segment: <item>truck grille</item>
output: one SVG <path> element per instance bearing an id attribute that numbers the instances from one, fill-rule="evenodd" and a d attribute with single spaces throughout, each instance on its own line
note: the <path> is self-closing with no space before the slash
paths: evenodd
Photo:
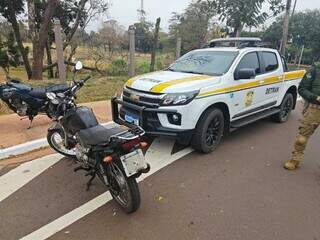
<path id="1" fill-rule="evenodd" d="M 158 108 L 164 95 L 165 94 L 158 94 L 148 93 L 141 91 L 140 91 L 126 87 L 123 92 L 123 101 L 126 102 L 140 106 L 151 108 Z"/>

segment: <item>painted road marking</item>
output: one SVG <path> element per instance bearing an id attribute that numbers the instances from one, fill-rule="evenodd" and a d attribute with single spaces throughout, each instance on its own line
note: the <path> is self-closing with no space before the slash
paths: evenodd
<path id="1" fill-rule="evenodd" d="M 46 225 L 24 237 L 20 240 L 41 240 L 46 239 L 82 218 L 94 211 L 108 202 L 112 200 L 112 198 L 109 192 L 105 192 L 92 200 L 61 217 Z M 150 172 L 141 176 L 137 181 L 140 182 L 158 171 L 190 153 L 193 152 L 193 149 L 187 148 L 177 153 L 170 155 L 172 149 L 175 141 L 164 139 L 156 139 L 152 144 L 148 150 L 146 157 L 151 166 Z"/>
<path id="2" fill-rule="evenodd" d="M 16 191 L 25 185 L 39 175 L 44 171 L 59 161 L 63 156 L 59 154 L 55 154 L 44 157 L 22 164 L 4 175 L 0 177 L 0 202 L 8 197 Z"/>

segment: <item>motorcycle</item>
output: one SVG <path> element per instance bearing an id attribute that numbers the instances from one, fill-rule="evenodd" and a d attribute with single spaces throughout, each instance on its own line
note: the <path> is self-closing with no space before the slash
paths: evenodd
<path id="1" fill-rule="evenodd" d="M 47 93 L 47 97 L 56 110 L 55 115 L 56 122 L 48 131 L 47 138 L 50 146 L 58 152 L 66 156 L 74 157 L 80 165 L 75 171 L 83 170 L 87 172 L 86 175 L 91 177 L 87 184 L 88 191 L 93 180 L 97 176 L 110 192 L 114 199 L 126 213 L 133 213 L 140 207 L 140 197 L 139 188 L 136 180 L 141 174 L 146 173 L 150 170 L 150 166 L 146 162 L 142 150 L 148 145 L 140 139 L 145 133 L 141 127 L 130 125 L 126 127 L 118 125 L 114 127 L 106 128 L 99 124 L 93 112 L 90 108 L 86 107 L 76 106 L 74 99 L 75 93 L 83 86 L 90 77 L 85 79 L 80 81 L 74 81 L 72 87 L 63 94 Z M 76 71 L 80 70 L 79 66 Z"/>
<path id="2" fill-rule="evenodd" d="M 70 88 L 66 85 L 55 85 L 45 88 L 40 88 L 34 87 L 24 84 L 17 80 L 12 79 L 7 76 L 7 82 L 4 84 L 0 84 L 0 99 L 5 102 L 7 106 L 21 117 L 25 117 L 29 118 L 30 122 L 28 129 L 31 128 L 33 119 L 39 114 L 46 114 L 49 118 L 53 118 L 53 109 L 50 109 L 46 95 L 49 92 L 57 94 L 65 92 Z"/>

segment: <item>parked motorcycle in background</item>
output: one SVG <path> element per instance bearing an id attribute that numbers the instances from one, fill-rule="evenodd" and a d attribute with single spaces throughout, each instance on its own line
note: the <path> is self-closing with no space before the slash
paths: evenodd
<path id="1" fill-rule="evenodd" d="M 74 171 L 83 170 L 87 172 L 86 176 L 92 176 L 87 184 L 88 190 L 93 179 L 97 176 L 108 189 L 115 200 L 126 213 L 131 213 L 136 211 L 140 205 L 140 195 L 138 185 L 136 180 L 141 174 L 146 173 L 151 169 L 146 162 L 142 150 L 148 143 L 141 142 L 140 138 L 145 134 L 144 130 L 137 126 L 128 125 L 129 129 L 119 125 L 110 128 L 106 128 L 99 124 L 91 109 L 87 107 L 80 107 L 76 106 L 74 99 L 75 94 L 85 83 L 90 77 L 80 81 L 74 81 L 70 89 L 63 94 L 47 93 L 47 96 L 50 101 L 51 108 L 57 110 L 54 114 L 56 121 L 54 125 L 48 130 L 47 138 L 50 146 L 58 152 L 69 157 L 74 157 L 81 165 Z M 79 61 L 76 65 L 76 71 L 78 71 L 83 67 Z"/>
<path id="2" fill-rule="evenodd" d="M 17 80 L 12 79 L 9 77 L 7 77 L 7 82 L 4 84 L 0 84 L 0 99 L 5 102 L 10 109 L 16 113 L 21 117 L 25 117 L 29 118 L 30 122 L 29 128 L 31 128 L 33 119 L 39 114 L 46 114 L 49 118 L 53 118 L 53 112 L 56 109 L 50 109 L 48 104 L 48 100 L 46 94 L 48 92 L 52 93 L 57 94 L 65 92 L 71 88 L 66 85 L 55 85 L 45 88 L 38 88 L 34 87 L 24 84 Z"/>

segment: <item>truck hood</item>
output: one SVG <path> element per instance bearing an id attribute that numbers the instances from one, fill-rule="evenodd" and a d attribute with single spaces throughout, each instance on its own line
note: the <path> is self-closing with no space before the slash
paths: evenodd
<path id="1" fill-rule="evenodd" d="M 222 79 L 219 77 L 204 75 L 185 73 L 180 72 L 164 71 L 155 72 L 135 77 L 127 81 L 126 86 L 137 90 L 156 93 L 175 93 L 193 91 L 209 86 L 212 86 L 212 84 L 218 84 Z"/>

